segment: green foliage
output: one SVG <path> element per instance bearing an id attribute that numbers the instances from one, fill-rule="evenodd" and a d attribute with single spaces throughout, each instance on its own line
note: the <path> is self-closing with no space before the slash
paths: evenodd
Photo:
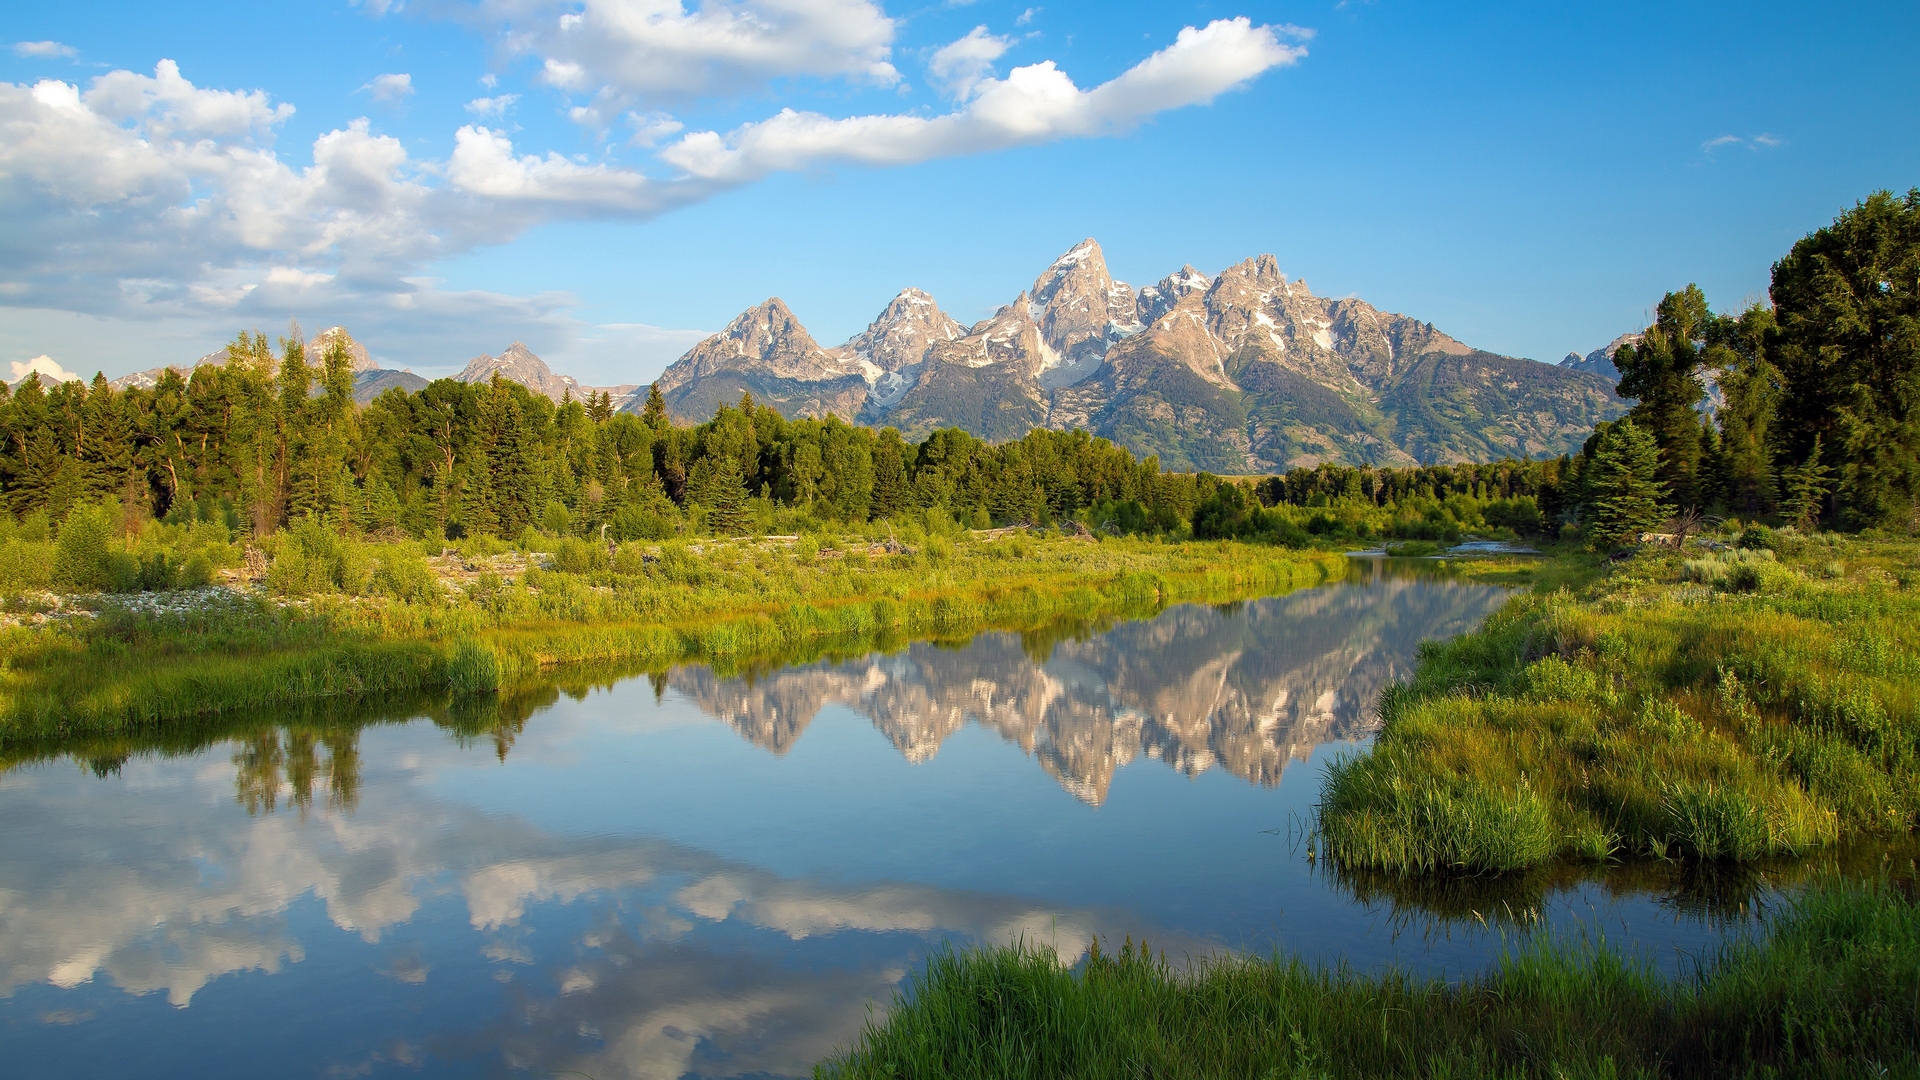
<path id="1" fill-rule="evenodd" d="M 1672 509 L 1663 501 L 1667 493 L 1666 483 L 1659 479 L 1659 450 L 1651 434 L 1625 418 L 1601 433 L 1589 471 L 1592 509 L 1588 530 L 1589 543 L 1597 550 L 1607 550 L 1636 542 L 1640 533 L 1654 529 L 1670 516 Z"/>
<path id="2" fill-rule="evenodd" d="M 1920 921 L 1911 902 L 1890 884 L 1857 886 L 1825 881 L 1768 914 L 1758 934 L 1723 946 L 1687 973 L 1669 978 L 1597 941 L 1568 942 L 1541 935 L 1524 940 L 1485 973 L 1449 978 L 1311 966 L 1289 958 L 1195 958 L 1182 970 L 1129 939 L 1115 952 L 1096 938 L 1072 968 L 1039 941 L 935 953 L 851 1047 L 817 1066 L 821 1080 L 1116 1077 L 1511 1078 L 1910 1076 L 1920 1069 L 1920 1017 L 1911 1006 L 1920 979 Z"/>
<path id="3" fill-rule="evenodd" d="M 1667 294 L 1657 307 L 1655 319 L 1638 344 L 1623 344 L 1613 359 L 1621 374 L 1620 393 L 1639 402 L 1628 416 L 1638 429 L 1650 435 L 1658 453 L 1656 478 L 1683 506 L 1704 506 L 1701 428 L 1694 409 L 1706 396 L 1698 374 L 1706 359 L 1711 320 L 1705 296 L 1697 286 L 1691 285 L 1681 292 Z"/>
<path id="4" fill-rule="evenodd" d="M 360 594 L 367 585 L 370 567 L 365 550 L 359 543 L 309 518 L 298 523 L 280 537 L 267 580 L 269 590 L 279 596 L 301 597 L 324 593 Z"/>
<path id="5" fill-rule="evenodd" d="M 1896 578 L 1920 563 L 1920 546 L 1882 541 L 1801 541 L 1798 548 L 1750 526 L 1738 548 L 1719 540 L 1699 554 L 1653 549 L 1580 590 L 1516 598 L 1473 634 L 1424 648 L 1414 680 L 1382 697 L 1383 731 L 1371 750 L 1330 768 L 1318 829 L 1323 852 L 1343 865 L 1390 874 L 1514 869 L 1555 860 L 1641 856 L 1741 860 L 1802 852 L 1859 836 L 1903 835 L 1920 825 L 1920 668 L 1904 658 L 1920 654 L 1920 598 Z"/>
<path id="6" fill-rule="evenodd" d="M 1920 499 L 1920 345 L 1920 189 L 1899 197 L 1879 191 L 1802 240 L 1773 269 L 1771 296 L 1779 329 L 1773 354 L 1787 388 L 1781 399 L 1781 457 L 1788 462 L 1807 462 L 1816 438 L 1822 441 L 1835 471 L 1839 523 L 1848 527 L 1906 525 Z"/>
<path id="7" fill-rule="evenodd" d="M 122 567 L 116 565 L 116 556 L 125 554 L 116 550 L 114 543 L 115 520 L 107 507 L 89 504 L 74 508 L 62 523 L 54 549 L 51 578 L 56 585 L 75 591 L 121 591 L 128 575 Z"/>

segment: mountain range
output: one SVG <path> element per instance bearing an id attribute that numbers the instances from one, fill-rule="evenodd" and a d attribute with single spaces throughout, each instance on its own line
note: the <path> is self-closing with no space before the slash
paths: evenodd
<path id="1" fill-rule="evenodd" d="M 1271 254 L 1248 259 L 1211 277 L 1189 266 L 1139 290 L 1111 276 L 1099 243 L 1089 238 L 1059 257 L 1026 289 L 987 318 L 967 327 L 918 288 L 900 291 L 866 329 L 839 346 L 822 347 L 777 296 L 749 309 L 675 361 L 656 381 L 671 415 L 682 422 L 701 422 L 746 393 L 790 418 L 836 416 L 850 423 L 894 426 L 911 440 L 950 426 L 992 441 L 1016 438 L 1035 428 L 1085 428 L 1171 469 L 1260 474 L 1326 462 L 1391 466 L 1555 455 L 1577 449 L 1597 422 L 1622 415 L 1631 403 L 1618 397 L 1612 356 L 1631 334 L 1587 355 L 1571 354 L 1557 366 L 1474 349 L 1425 322 L 1379 309 L 1359 299 L 1315 296 L 1304 280 L 1288 280 Z M 647 385 L 591 386 L 559 374 L 517 340 L 500 354 L 475 356 L 455 378 L 472 384 L 498 375 L 558 401 L 606 392 L 620 411 L 639 412 L 647 399 Z M 353 341 L 356 398 L 365 404 L 389 388 L 421 389 L 427 381 L 409 371 L 382 369 Z M 115 379 L 116 387 L 152 386 L 165 367 Z M 309 342 L 310 354 L 344 329 L 333 326 Z M 215 352 L 198 363 L 222 364 L 226 354 Z"/>
<path id="2" fill-rule="evenodd" d="M 895 426 L 911 439 L 942 427 L 960 427 L 988 440 L 1015 438 L 1034 428 L 1086 428 L 1140 454 L 1158 454 L 1163 467 L 1246 474 L 1330 462 L 1403 465 L 1557 454 L 1577 448 L 1595 424 L 1627 410 L 1608 377 L 1584 368 L 1548 365 L 1471 348 L 1426 323 L 1352 299 L 1315 296 L 1304 280 L 1288 280 L 1270 254 L 1249 259 L 1210 277 L 1189 266 L 1139 291 L 1110 275 L 1099 243 L 1089 238 L 1060 257 L 1010 303 L 968 328 L 941 310 L 933 297 L 913 288 L 899 293 L 867 329 L 839 347 L 822 347 L 778 297 L 751 308 L 668 367 L 657 383 L 673 417 L 700 421 L 747 392 L 790 417 L 835 415 L 850 422 Z M 638 409 L 646 394 L 636 390 L 620 407 Z"/>

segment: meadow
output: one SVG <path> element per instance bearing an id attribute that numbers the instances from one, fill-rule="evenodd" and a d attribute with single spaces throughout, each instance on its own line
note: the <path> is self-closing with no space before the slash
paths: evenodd
<path id="1" fill-rule="evenodd" d="M 1551 566 L 1532 592 L 1513 600 L 1476 633 L 1425 647 L 1415 677 L 1382 698 L 1383 730 L 1373 746 L 1331 766 L 1317 820 L 1317 852 L 1349 868 L 1403 875 L 1512 872 L 1558 860 L 1594 862 L 1639 858 L 1734 860 L 1809 853 L 1848 839 L 1906 836 L 1920 821 L 1920 544 L 1753 528 L 1694 539 L 1685 550 L 1650 545 L 1619 561 L 1569 555 Z"/>
<path id="2" fill-rule="evenodd" d="M 1180 542 L 1019 529 L 980 533 L 937 519 L 926 525 L 755 539 L 601 543 L 567 536 L 534 551 L 483 537 L 437 547 L 404 538 L 372 543 L 306 524 L 278 534 L 257 588 L 66 596 L 24 591 L 14 593 L 0 637 L 0 746 L 108 735 L 254 709 L 428 691 L 464 696 L 515 689 L 571 666 L 621 662 L 655 668 L 696 659 L 727 664 L 810 649 L 875 647 L 917 638 L 965 637 L 986 628 L 1025 629 L 1055 621 L 1147 613 L 1184 600 L 1231 599 L 1314 584 L 1345 573 L 1342 555 L 1219 542 Z M 204 560 L 215 573 L 246 560 L 216 535 L 196 549 L 189 534 L 153 548 L 184 553 L 177 566 Z M 54 559 L 51 546 L 17 538 L 0 545 L 0 557 L 15 566 Z"/>

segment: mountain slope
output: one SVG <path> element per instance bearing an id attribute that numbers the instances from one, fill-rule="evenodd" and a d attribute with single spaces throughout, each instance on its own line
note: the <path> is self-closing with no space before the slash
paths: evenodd
<path id="1" fill-rule="evenodd" d="M 1139 291 L 1111 276 L 1099 244 L 1088 238 L 1059 257 L 1023 292 L 988 318 L 964 329 L 919 290 L 903 290 L 859 336 L 836 348 L 822 348 L 778 298 L 750 310 L 670 366 L 658 384 L 674 417 L 697 422 L 746 391 L 790 417 L 832 415 L 872 425 L 894 425 L 911 438 L 952 425 L 993 440 L 1015 438 L 1034 427 L 1087 428 L 1139 454 L 1158 454 L 1166 467 L 1247 474 L 1331 462 L 1398 465 L 1561 453 L 1577 447 L 1597 421 L 1619 416 L 1627 407 L 1602 375 L 1479 351 L 1418 320 L 1380 310 L 1358 299 L 1317 297 L 1304 281 L 1288 280 L 1271 254 L 1248 259 L 1211 278 L 1189 266 Z M 622 407 L 638 409 L 645 396 L 637 392 Z"/>

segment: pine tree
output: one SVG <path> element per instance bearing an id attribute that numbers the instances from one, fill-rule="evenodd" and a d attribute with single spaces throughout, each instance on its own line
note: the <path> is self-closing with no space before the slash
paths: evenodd
<path id="1" fill-rule="evenodd" d="M 1592 509 L 1588 534 L 1590 547 L 1602 552 L 1635 542 L 1641 533 L 1653 529 L 1672 515 L 1672 508 L 1664 502 L 1668 488 L 1658 476 L 1660 461 L 1659 450 L 1651 434 L 1633 423 L 1632 419 L 1623 419 L 1609 428 L 1599 439 L 1591 464 Z"/>
<path id="2" fill-rule="evenodd" d="M 1782 494 L 1782 514 L 1791 524 L 1807 532 L 1817 525 L 1826 499 L 1833 488 L 1833 469 L 1821 462 L 1822 445 L 1820 437 L 1816 435 L 1806 459 L 1801 464 L 1784 469 L 1781 476 Z"/>
<path id="3" fill-rule="evenodd" d="M 1780 373 L 1768 359 L 1768 342 L 1777 331 L 1772 311 L 1756 303 L 1737 318 L 1717 317 L 1709 335 L 1713 342 L 1706 361 L 1714 370 L 1725 401 L 1717 415 L 1720 431 L 1721 500 L 1729 510 L 1751 517 L 1771 512 L 1775 504 L 1774 456 L 1775 422 L 1781 394 Z"/>
<path id="4" fill-rule="evenodd" d="M 1880 191 L 1799 242 L 1773 268 L 1771 295 L 1779 328 L 1772 357 L 1783 378 L 1780 462 L 1807 461 L 1815 438 L 1834 467 L 1834 502 L 1843 526 L 1900 525 L 1920 498 L 1920 188 L 1899 197 Z"/>
<path id="5" fill-rule="evenodd" d="M 663 397 L 656 382 L 650 386 L 648 395 L 641 414 L 643 422 L 651 428 L 657 431 L 671 427 Z"/>
<path id="6" fill-rule="evenodd" d="M 1705 298 L 1698 286 L 1690 284 L 1684 291 L 1666 294 L 1657 308 L 1654 323 L 1647 328 L 1639 345 L 1624 345 L 1613 358 L 1621 374 L 1619 394 L 1639 401 L 1630 414 L 1638 427 L 1651 434 L 1660 454 L 1659 477 L 1678 500 L 1689 507 L 1703 505 L 1699 473 L 1701 462 L 1700 425 L 1695 410 L 1706 394 L 1697 374 L 1702 367 L 1710 317 Z"/>
<path id="7" fill-rule="evenodd" d="M 732 536 L 743 532 L 746 526 L 745 506 L 746 494 L 741 470 L 737 462 L 730 457 L 705 456 L 699 460 L 690 472 L 687 487 L 687 500 L 706 509 L 706 526 L 715 536 Z"/>

